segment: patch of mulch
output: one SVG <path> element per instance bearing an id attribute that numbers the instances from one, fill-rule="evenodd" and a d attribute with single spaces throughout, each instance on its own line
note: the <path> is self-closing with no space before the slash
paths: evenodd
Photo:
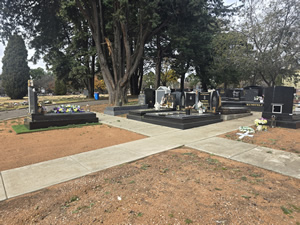
<path id="1" fill-rule="evenodd" d="M 181 148 L 154 155 L 140 160 L 111 168 L 74 180 L 53 186 L 31 194 L 0 202 L 0 224 L 152 224 L 279 224 L 300 224 L 300 205 L 299 201 L 300 187 L 300 180 L 282 175 L 252 166 L 186 148 Z"/>
<path id="2" fill-rule="evenodd" d="M 279 127 L 273 128 L 268 127 L 268 131 L 256 131 L 254 135 L 254 137 L 244 137 L 241 141 L 252 144 L 256 145 L 285 151 L 295 153 L 300 155 L 300 129 L 296 129 L 280 128 Z M 238 130 L 236 130 L 231 132 L 220 135 L 218 136 L 220 137 L 238 141 L 239 135 L 238 137 L 237 133 L 242 133 Z M 255 129 L 254 125 L 253 128 Z"/>

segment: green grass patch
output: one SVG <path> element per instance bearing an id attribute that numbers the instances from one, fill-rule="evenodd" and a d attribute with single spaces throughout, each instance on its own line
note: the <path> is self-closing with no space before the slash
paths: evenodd
<path id="1" fill-rule="evenodd" d="M 36 132 L 52 130 L 63 129 L 75 128 L 79 128 L 85 126 L 101 125 L 103 123 L 87 123 L 85 124 L 76 124 L 64 126 L 57 127 L 57 126 L 45 128 L 36 129 L 30 130 L 23 125 L 13 125 L 12 128 L 17 134 L 29 133 Z"/>
<path id="2" fill-rule="evenodd" d="M 281 208 L 284 214 L 289 215 L 287 214 L 292 214 L 293 211 L 283 206 L 281 206 Z"/>

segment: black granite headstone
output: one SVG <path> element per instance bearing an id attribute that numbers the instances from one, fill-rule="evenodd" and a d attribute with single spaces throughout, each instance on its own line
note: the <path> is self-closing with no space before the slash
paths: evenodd
<path id="1" fill-rule="evenodd" d="M 257 98 L 259 90 L 257 89 L 245 89 L 244 92 L 244 100 L 247 101 L 254 101 L 255 99 L 256 96 Z"/>
<path id="2" fill-rule="evenodd" d="M 263 117 L 270 119 L 273 114 L 277 117 L 287 116 L 293 113 L 293 104 L 295 89 L 292 87 L 277 86 L 273 87 L 270 87 L 265 89 L 264 108 Z"/>
<path id="3" fill-rule="evenodd" d="M 144 90 L 145 98 L 145 104 L 149 104 L 148 105 L 149 108 L 153 108 L 155 103 L 155 90 L 153 89 L 148 88 Z"/>
<path id="4" fill-rule="evenodd" d="M 179 106 L 181 110 L 182 107 L 185 107 L 185 102 L 184 93 L 183 93 L 179 91 L 172 92 L 173 95 L 175 95 L 176 106 Z"/>
<path id="5" fill-rule="evenodd" d="M 196 94 L 192 92 L 186 92 L 185 95 L 185 106 L 187 107 L 191 107 L 195 105 L 196 103 Z"/>

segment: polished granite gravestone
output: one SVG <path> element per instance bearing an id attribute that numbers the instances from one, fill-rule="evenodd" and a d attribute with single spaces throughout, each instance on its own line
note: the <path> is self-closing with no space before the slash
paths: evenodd
<path id="1" fill-rule="evenodd" d="M 180 129 L 188 129 L 192 128 L 211 124 L 221 122 L 223 121 L 220 114 L 206 113 L 202 114 L 194 113 L 189 114 L 191 115 L 187 115 L 183 112 L 181 111 L 177 111 L 175 112 L 170 112 L 150 113 L 146 113 L 142 119 L 143 123 L 144 122 L 165 126 Z"/>
<path id="2" fill-rule="evenodd" d="M 24 124 L 26 128 L 30 130 L 35 129 L 45 128 L 57 126 L 64 126 L 72 124 L 77 124 L 94 123 L 98 122 L 98 118 L 97 118 L 95 113 L 87 112 L 65 113 L 47 113 L 41 109 L 43 109 L 41 106 L 38 110 L 38 101 L 37 94 L 34 88 L 33 80 L 28 80 L 28 95 L 29 107 L 28 112 L 29 112 L 28 116 L 24 120 Z"/>
<path id="3" fill-rule="evenodd" d="M 155 90 L 153 89 L 148 88 L 144 90 L 145 100 L 145 104 L 147 104 L 149 108 L 153 108 L 155 103 Z"/>
<path id="4" fill-rule="evenodd" d="M 221 106 L 219 110 L 221 113 L 222 114 L 228 115 L 229 114 L 236 114 L 249 113 L 252 111 L 249 108 L 245 107 L 225 107 Z"/>
<path id="5" fill-rule="evenodd" d="M 24 119 L 24 124 L 29 130 L 36 129 L 52 127 L 57 126 L 64 126 L 74 124 L 78 124 L 95 123 L 99 122 L 98 118 L 97 118 L 95 113 L 89 112 L 80 112 L 76 113 L 56 113 L 36 114 L 32 114 L 28 117 Z"/>
<path id="6" fill-rule="evenodd" d="M 191 107 L 195 105 L 196 103 L 196 93 L 194 92 L 185 92 L 185 107 Z"/>
<path id="7" fill-rule="evenodd" d="M 248 89 L 244 90 L 244 95 L 243 100 L 246 101 L 255 101 L 255 99 L 258 95 L 259 90 L 257 89 Z"/>
<path id="8" fill-rule="evenodd" d="M 267 119 L 269 124 L 271 123 L 272 117 L 275 117 L 276 126 L 295 129 L 300 128 L 300 112 L 295 112 L 293 111 L 295 92 L 297 91 L 292 87 L 276 86 L 274 87 L 270 87 L 265 89 L 264 108 L 262 116 Z"/>
<path id="9" fill-rule="evenodd" d="M 175 91 L 171 93 L 177 97 L 175 97 L 176 101 L 174 102 L 176 102 L 176 106 L 178 106 L 180 110 L 185 107 L 185 96 L 184 92 L 176 91 Z"/>

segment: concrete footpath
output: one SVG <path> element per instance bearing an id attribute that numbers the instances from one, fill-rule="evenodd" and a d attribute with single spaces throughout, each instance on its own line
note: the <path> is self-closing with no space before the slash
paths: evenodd
<path id="1" fill-rule="evenodd" d="M 56 184 L 84 176 L 85 175 L 111 167 L 142 158 L 178 147 L 185 146 L 198 150 L 256 166 L 262 168 L 300 179 L 300 157 L 296 154 L 272 149 L 235 141 L 225 139 L 217 137 L 220 134 L 235 130 L 240 126 L 246 126 L 253 125 L 253 121 L 262 115 L 254 112 L 252 116 L 241 118 L 186 130 L 182 130 L 131 120 L 125 118 L 106 115 L 101 113 L 97 113 L 100 122 L 141 134 L 146 135 L 147 138 L 113 146 L 65 157 L 0 172 L 0 201 L 44 188 Z"/>

